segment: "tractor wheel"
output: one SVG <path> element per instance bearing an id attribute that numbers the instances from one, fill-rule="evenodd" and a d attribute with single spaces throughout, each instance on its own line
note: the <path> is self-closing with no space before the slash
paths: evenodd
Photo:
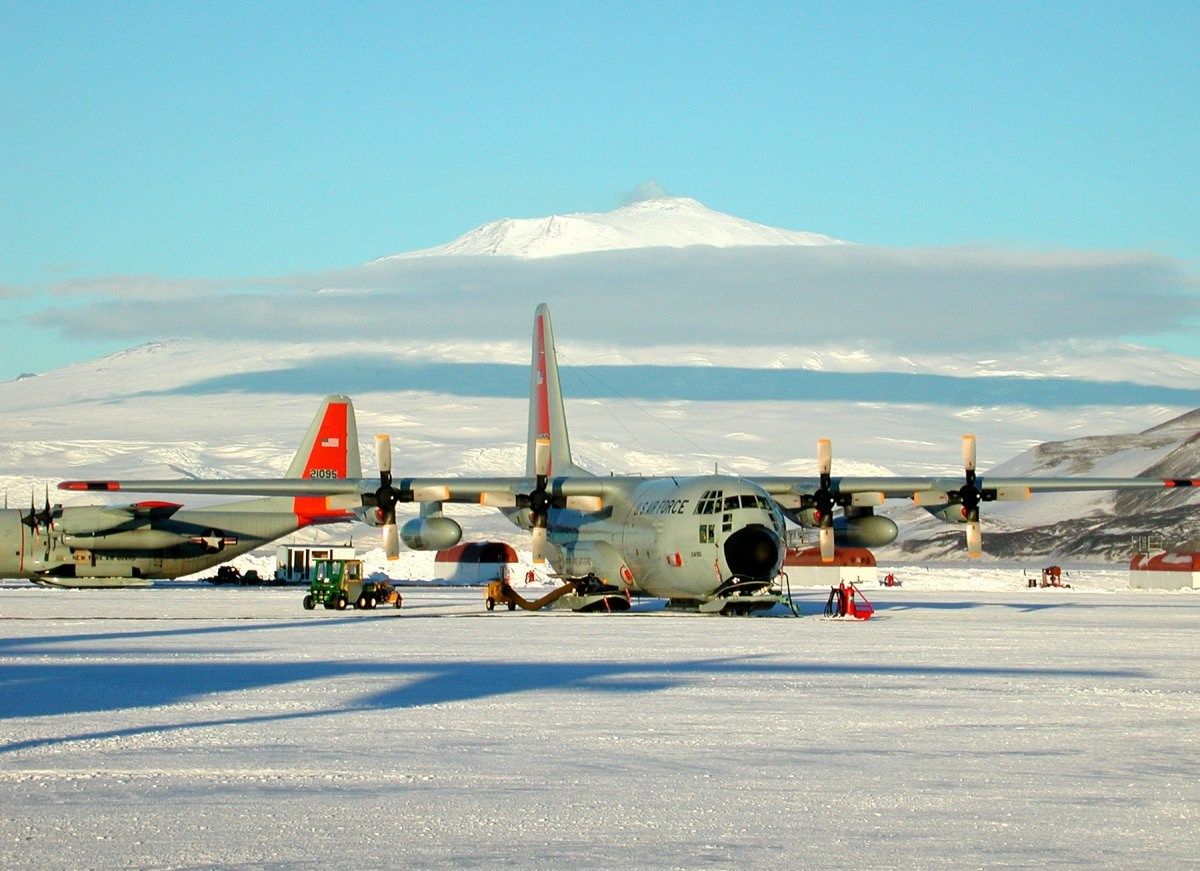
<path id="1" fill-rule="evenodd" d="M 486 610 L 490 611 L 494 610 L 496 604 L 494 599 L 489 596 L 486 600 L 485 604 Z"/>
<path id="2" fill-rule="evenodd" d="M 360 595 L 354 604 L 357 609 L 367 609 L 369 606 L 369 601 L 368 597 L 364 595 Z"/>
<path id="3" fill-rule="evenodd" d="M 374 610 L 377 606 L 378 602 L 375 596 L 368 597 L 368 608 Z"/>
<path id="4" fill-rule="evenodd" d="M 309 610 L 313 610 L 315 607 L 315 603 L 311 594 L 305 594 L 303 601 L 303 605 L 304 609 Z"/>
<path id="5" fill-rule="evenodd" d="M 338 610 L 345 610 L 348 604 L 346 596 L 343 594 L 337 596 L 335 603 L 335 608 Z"/>
<path id="6" fill-rule="evenodd" d="M 515 602 L 509 601 L 507 605 L 509 611 L 514 611 L 517 607 Z"/>
<path id="7" fill-rule="evenodd" d="M 398 593 L 397 595 L 394 604 L 395 609 L 400 609 L 402 606 L 402 598 Z"/>

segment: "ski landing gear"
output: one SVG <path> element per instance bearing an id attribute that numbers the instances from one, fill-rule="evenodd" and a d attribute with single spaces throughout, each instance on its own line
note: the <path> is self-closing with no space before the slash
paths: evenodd
<path id="1" fill-rule="evenodd" d="M 605 613 L 628 611 L 631 605 L 631 600 L 628 592 L 619 587 L 602 582 L 594 575 L 590 574 L 583 578 L 572 581 L 575 591 L 558 599 L 553 607 L 568 609 L 578 612 Z"/>
<path id="2" fill-rule="evenodd" d="M 743 579 L 735 577 L 727 581 L 719 587 L 711 599 L 670 599 L 666 608 L 670 610 L 697 611 L 701 613 L 717 613 L 727 616 L 739 615 L 743 616 L 772 609 L 779 605 L 791 608 L 791 599 L 768 581 Z"/>

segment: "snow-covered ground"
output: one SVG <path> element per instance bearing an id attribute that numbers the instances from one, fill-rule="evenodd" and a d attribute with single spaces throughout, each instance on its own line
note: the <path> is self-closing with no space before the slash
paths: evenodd
<path id="1" fill-rule="evenodd" d="M 0 584 L 0 859 L 2 867 L 194 867 L 928 867 L 1073 865 L 1158 868 L 1191 866 L 1200 852 L 1200 696 L 1194 668 L 1200 634 L 1200 595 L 1128 591 L 1125 571 L 1073 567 L 1074 590 L 1028 590 L 1020 568 L 896 567 L 904 587 L 867 589 L 879 612 L 869 623 L 821 619 L 825 589 L 796 590 L 803 618 L 721 618 L 667 613 L 648 601 L 625 616 L 484 611 L 479 589 L 407 587 L 402 611 L 304 612 L 297 588 L 248 589 L 171 582 L 143 590 L 55 591 L 14 582 Z"/>

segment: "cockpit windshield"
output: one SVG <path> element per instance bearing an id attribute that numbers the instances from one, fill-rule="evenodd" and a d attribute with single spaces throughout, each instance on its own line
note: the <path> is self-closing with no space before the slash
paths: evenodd
<path id="1" fill-rule="evenodd" d="M 703 515 L 734 511 L 740 508 L 753 508 L 771 512 L 772 508 L 769 500 L 764 496 L 757 494 L 733 494 L 725 497 L 723 491 L 713 490 L 704 492 L 697 503 L 695 514 Z"/>
<path id="2" fill-rule="evenodd" d="M 720 513 L 723 493 L 718 490 L 710 490 L 703 493 L 696 506 L 695 513 L 700 515 Z"/>

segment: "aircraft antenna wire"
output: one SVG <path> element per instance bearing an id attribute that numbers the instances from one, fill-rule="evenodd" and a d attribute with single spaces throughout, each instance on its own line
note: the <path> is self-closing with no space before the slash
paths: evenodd
<path id="1" fill-rule="evenodd" d="M 604 389 L 608 394 L 627 404 L 653 422 L 663 427 L 700 454 L 716 463 L 722 463 L 715 454 L 657 416 L 596 374 L 588 371 L 589 367 L 571 362 L 569 357 L 560 349 L 556 349 L 559 359 L 567 363 L 567 370 L 578 377 L 593 398 L 599 398 L 599 394 L 592 385 L 585 383 L 590 379 Z M 641 451 L 652 453 L 630 429 L 619 416 L 612 412 L 607 404 L 603 404 L 605 409 Z M 728 463 L 721 464 L 728 468 Z"/>

